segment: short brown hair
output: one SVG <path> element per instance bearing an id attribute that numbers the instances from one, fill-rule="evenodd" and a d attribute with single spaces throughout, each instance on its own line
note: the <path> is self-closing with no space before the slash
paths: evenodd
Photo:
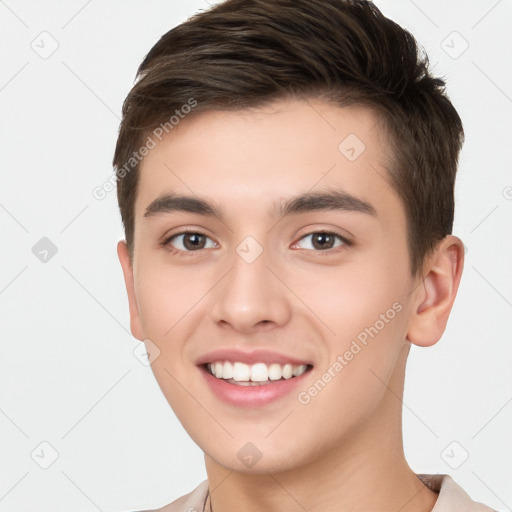
<path id="1" fill-rule="evenodd" d="M 238 110 L 260 106 L 284 98 L 318 98 L 342 106 L 356 105 L 369 107 L 376 111 L 388 136 L 392 158 L 389 167 L 389 180 L 405 205 L 412 274 L 418 272 L 426 255 L 452 230 L 454 211 L 454 186 L 459 154 L 464 137 L 461 119 L 444 91 L 445 81 L 429 74 L 427 56 L 422 52 L 411 34 L 383 15 L 372 2 L 361 0 L 228 0 L 196 15 L 163 35 L 147 55 L 138 69 L 136 83 L 123 103 L 123 116 L 113 161 L 117 176 L 117 193 L 128 248 L 133 257 L 134 231 L 134 210 L 140 162 L 132 157 L 156 127 L 166 122 L 185 105 L 195 102 L 194 113 L 210 110 Z"/>

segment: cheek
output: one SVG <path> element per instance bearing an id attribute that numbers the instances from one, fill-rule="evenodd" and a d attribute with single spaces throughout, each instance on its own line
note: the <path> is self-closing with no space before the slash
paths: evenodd
<path id="1" fill-rule="evenodd" d="M 347 343 L 377 323 L 378 330 L 388 335 L 392 329 L 396 329 L 398 323 L 397 306 L 393 309 L 395 303 L 402 304 L 405 296 L 406 280 L 395 270 L 392 274 L 385 262 L 378 264 L 360 266 L 346 267 L 341 266 L 337 269 L 332 268 L 319 272 L 305 271 L 294 275 L 294 292 L 327 328 L 326 334 L 331 349 L 342 350 Z"/>
<path id="2" fill-rule="evenodd" d="M 395 368 L 398 355 L 404 344 L 407 322 L 407 315 L 405 302 L 407 287 L 406 279 L 401 280 L 397 271 L 392 274 L 374 266 L 366 268 L 364 272 L 345 272 L 340 269 L 339 275 L 323 281 L 322 286 L 311 284 L 300 289 L 309 307 L 318 314 L 324 324 L 328 326 L 330 333 L 326 334 L 328 360 L 323 360 L 313 389 L 304 389 L 301 404 L 312 403 L 311 411 L 316 410 L 325 417 L 325 410 L 337 418 L 337 424 L 346 420 L 346 411 L 351 410 L 351 421 L 356 421 L 358 414 L 360 419 L 374 410 L 386 389 L 385 383 L 389 381 Z M 333 409 L 332 404 L 339 404 Z"/>
<path id="3" fill-rule="evenodd" d="M 200 309 L 200 303 L 209 289 L 208 282 L 195 271 L 177 268 L 173 271 L 158 264 L 147 264 L 137 283 L 136 292 L 140 316 L 145 335 L 156 343 L 164 343 L 175 336 L 176 331 L 183 328 L 194 314 L 196 310 Z"/>
<path id="4" fill-rule="evenodd" d="M 197 315 L 201 315 L 201 300 L 208 288 L 206 281 L 197 277 L 197 272 L 192 273 L 179 268 L 174 271 L 155 262 L 146 264 L 139 278 L 136 291 L 142 328 L 145 336 L 159 349 L 159 355 L 151 364 L 152 371 L 167 401 L 180 419 L 192 413 L 193 405 L 188 394 L 185 390 L 190 388 L 196 376 L 190 372 L 190 361 L 186 358 L 187 341 L 193 334 L 197 319 Z"/>

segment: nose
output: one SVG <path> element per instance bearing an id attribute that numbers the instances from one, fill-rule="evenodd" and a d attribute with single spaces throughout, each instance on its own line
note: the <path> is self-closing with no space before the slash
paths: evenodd
<path id="1" fill-rule="evenodd" d="M 232 262 L 231 269 L 213 290 L 211 314 L 215 323 L 224 328 L 229 327 L 238 332 L 247 334 L 272 329 L 278 326 L 283 326 L 289 321 L 291 314 L 290 292 L 280 279 L 276 277 L 277 271 L 267 266 L 268 262 L 264 251 L 256 260 L 250 263 L 235 253 Z"/>

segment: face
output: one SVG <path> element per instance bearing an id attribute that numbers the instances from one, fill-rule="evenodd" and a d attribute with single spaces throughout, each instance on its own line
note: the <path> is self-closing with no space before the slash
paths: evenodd
<path id="1" fill-rule="evenodd" d="M 338 108 L 319 101 L 286 100 L 252 111 L 202 113 L 186 119 L 143 160 L 136 201 L 133 267 L 124 266 L 130 302 L 132 333 L 146 344 L 153 357 L 152 369 L 165 396 L 188 433 L 210 458 L 225 467 L 246 472 L 279 471 L 301 466 L 341 447 L 349 440 L 379 426 L 387 385 L 396 375 L 406 343 L 413 279 L 410 272 L 404 206 L 387 181 L 386 140 L 374 114 L 365 108 Z"/>

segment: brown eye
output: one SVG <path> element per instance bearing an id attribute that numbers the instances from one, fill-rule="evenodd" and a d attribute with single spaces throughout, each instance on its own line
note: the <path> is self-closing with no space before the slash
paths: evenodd
<path id="1" fill-rule="evenodd" d="M 201 249 L 204 248 L 206 242 L 206 238 L 202 235 L 195 233 L 192 233 L 184 235 L 183 242 L 184 247 L 189 250 Z"/>
<path id="2" fill-rule="evenodd" d="M 316 232 L 307 235 L 301 239 L 298 243 L 299 244 L 304 241 L 303 246 L 299 247 L 305 249 L 311 249 L 319 251 L 324 251 L 338 247 L 344 245 L 350 245 L 346 239 L 335 233 L 327 232 Z"/>
<path id="3" fill-rule="evenodd" d="M 335 240 L 335 236 L 325 233 L 312 234 L 312 245 L 316 248 L 321 250 L 324 249 L 329 249 L 334 247 Z"/>
<path id="4" fill-rule="evenodd" d="M 166 245 L 170 245 L 175 249 L 188 252 L 200 250 L 202 249 L 215 247 L 215 243 L 208 237 L 200 233 L 192 232 L 186 232 L 171 236 L 165 243 Z"/>

